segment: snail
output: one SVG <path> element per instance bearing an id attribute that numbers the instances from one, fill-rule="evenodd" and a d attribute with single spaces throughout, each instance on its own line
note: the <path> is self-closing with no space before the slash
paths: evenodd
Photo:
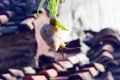
<path id="1" fill-rule="evenodd" d="M 42 26 L 44 27 L 42 27 L 40 32 L 41 36 L 48 46 L 52 49 L 56 51 L 59 50 L 57 49 L 64 50 L 65 49 L 65 45 L 61 38 L 61 30 L 57 27 L 57 23 L 55 18 L 50 18 L 50 22 L 48 25 L 47 23 Z"/>

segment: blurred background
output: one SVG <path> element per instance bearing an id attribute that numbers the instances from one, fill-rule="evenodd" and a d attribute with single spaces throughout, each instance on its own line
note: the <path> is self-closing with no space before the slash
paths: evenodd
<path id="1" fill-rule="evenodd" d="M 72 36 L 72 38 L 80 37 L 80 35 L 83 30 L 87 30 L 90 29 L 94 31 L 100 31 L 102 29 L 107 27 L 112 28 L 118 30 L 120 30 L 119 25 L 120 27 L 120 10 L 119 6 L 120 2 L 119 0 L 74 0 L 76 1 L 72 0 L 66 0 L 65 3 L 62 4 L 61 13 L 60 11 L 61 15 L 59 17 L 60 20 L 67 28 L 68 26 L 68 30 L 69 28 L 71 32 L 70 32 Z"/>

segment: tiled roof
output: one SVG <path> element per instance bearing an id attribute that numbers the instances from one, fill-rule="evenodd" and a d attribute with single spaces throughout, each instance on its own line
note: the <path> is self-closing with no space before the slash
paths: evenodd
<path id="1" fill-rule="evenodd" d="M 7 9 L 9 5 L 9 0 L 3 1 L 5 0 L 0 0 L 0 7 L 3 10 L 0 15 L 0 23 L 2 26 L 0 29 L 0 76 L 0 80 L 51 80 L 49 79 L 56 80 L 94 80 L 119 80 L 120 78 L 120 53 L 119 46 L 116 47 L 115 45 L 111 44 L 111 40 L 110 43 L 108 40 L 107 44 L 111 45 L 115 50 L 113 51 L 112 52 L 110 48 L 104 49 L 103 47 L 107 45 L 105 44 L 101 44 L 93 47 L 91 44 L 90 48 L 91 47 L 90 51 L 88 51 L 87 56 L 81 53 L 79 39 L 69 42 L 67 42 L 67 47 L 68 47 L 65 52 L 64 50 L 65 56 L 66 56 L 64 60 L 61 57 L 60 51 L 56 52 L 50 51 L 49 47 L 47 46 L 41 37 L 39 31 L 44 23 L 49 22 L 49 19 L 44 12 L 40 14 L 42 15 L 37 20 L 34 16 L 34 14 L 30 14 L 28 17 L 26 14 L 21 14 L 19 18 L 16 14 L 20 14 L 18 13 L 20 12 L 15 10 L 18 9 L 23 12 L 25 5 L 24 4 L 23 5 L 24 1 L 22 3 L 17 6 L 17 8 L 11 10 Z M 36 56 L 40 56 L 38 62 L 39 63 L 36 67 L 35 58 L 34 60 L 35 53 L 39 53 L 39 52 L 41 53 Z M 56 53 L 55 58 L 47 55 L 42 55 L 44 53 Z M 5 10 L 4 12 L 5 5 L 4 7 L 3 3 L 7 5 Z M 108 38 L 112 40 L 114 39 Z M 103 40 L 107 40 L 109 39 L 105 39 Z M 59 57 L 59 60 L 55 60 L 58 59 Z M 10 1 L 14 1 L 12 0 L 10 0 Z M 7 4 L 8 1 L 8 6 Z M 104 39 L 99 39 L 102 40 Z"/>

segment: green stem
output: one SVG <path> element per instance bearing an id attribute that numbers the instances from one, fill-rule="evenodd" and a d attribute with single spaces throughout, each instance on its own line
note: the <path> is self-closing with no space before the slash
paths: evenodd
<path id="1" fill-rule="evenodd" d="M 44 4 L 46 0 L 41 0 L 41 3 L 40 1 L 39 6 L 37 10 L 36 17 L 39 17 L 39 12 L 42 7 Z"/>

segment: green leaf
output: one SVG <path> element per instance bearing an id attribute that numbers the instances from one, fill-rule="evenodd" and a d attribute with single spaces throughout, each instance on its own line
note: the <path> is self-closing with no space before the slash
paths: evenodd
<path id="1" fill-rule="evenodd" d="M 39 11 L 42 7 L 44 4 L 46 0 L 41 0 L 41 3 L 40 1 L 39 6 L 37 10 L 36 16 L 38 19 L 39 15 Z"/>
<path id="2" fill-rule="evenodd" d="M 51 16 L 55 16 L 56 18 L 57 13 L 58 9 L 57 11 L 58 7 L 59 0 L 50 0 L 48 4 L 47 8 L 49 11 L 49 18 Z"/>
<path id="3" fill-rule="evenodd" d="M 36 13 L 35 16 L 37 19 L 39 17 L 39 13 Z"/>
<path id="4" fill-rule="evenodd" d="M 49 11 L 49 17 L 55 17 L 55 19 L 57 14 L 58 8 L 58 6 L 59 0 L 49 0 L 49 2 L 47 8 Z M 56 18 L 56 24 L 57 28 L 61 28 L 62 30 L 66 30 L 67 31 L 69 29 L 65 28 Z M 62 0 L 63 3 L 65 0 Z"/>
<path id="5" fill-rule="evenodd" d="M 65 0 L 62 0 L 62 2 L 65 2 Z"/>
<path id="6" fill-rule="evenodd" d="M 68 29 L 61 24 L 57 19 L 56 21 L 56 25 L 57 27 L 62 29 L 63 30 L 68 31 Z"/>

